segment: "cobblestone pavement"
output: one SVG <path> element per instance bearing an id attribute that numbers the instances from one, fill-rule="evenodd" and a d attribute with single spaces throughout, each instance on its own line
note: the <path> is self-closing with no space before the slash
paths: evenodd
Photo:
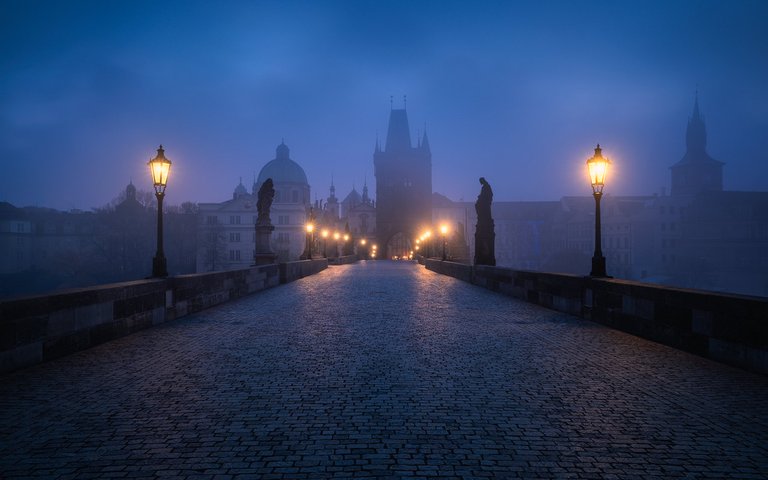
<path id="1" fill-rule="evenodd" d="M 57 478 L 318 478 L 341 477 L 413 478 L 762 478 L 768 477 L 768 379 L 477 288 L 408 263 L 366 262 L 331 268 L 316 275 L 67 357 L 0 378 L 0 478 L 34 477 Z"/>

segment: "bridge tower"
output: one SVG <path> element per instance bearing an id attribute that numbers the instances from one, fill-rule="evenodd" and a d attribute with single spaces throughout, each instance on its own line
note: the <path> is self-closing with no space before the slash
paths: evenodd
<path id="1" fill-rule="evenodd" d="M 707 133 L 703 117 L 700 113 L 698 99 L 697 91 L 692 115 L 689 119 L 686 132 L 686 152 L 682 159 L 671 167 L 671 195 L 694 195 L 704 191 L 723 191 L 723 167 L 724 163 L 714 159 L 706 152 Z"/>
<path id="2" fill-rule="evenodd" d="M 413 247 L 412 243 L 416 237 L 432 224 L 432 200 L 431 153 L 426 131 L 413 148 L 411 138 L 406 108 L 398 109 L 391 108 L 386 142 L 382 150 L 377 138 L 374 154 L 374 172 L 376 180 L 377 207 L 376 214 L 377 240 L 384 258 L 407 255 Z"/>

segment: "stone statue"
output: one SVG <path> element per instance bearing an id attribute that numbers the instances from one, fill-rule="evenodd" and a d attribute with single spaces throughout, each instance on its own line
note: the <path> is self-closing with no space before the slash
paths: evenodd
<path id="1" fill-rule="evenodd" d="M 270 212 L 271 207 L 275 193 L 272 178 L 266 179 L 258 191 L 258 196 L 257 207 L 258 215 L 256 225 L 271 225 Z"/>
<path id="2" fill-rule="evenodd" d="M 494 222 L 491 215 L 491 206 L 493 194 L 490 184 L 482 176 L 479 180 L 482 186 L 481 191 L 475 204 L 477 216 L 477 221 L 475 237 L 475 250 L 474 265 L 495 265 L 495 239 Z"/>
<path id="3" fill-rule="evenodd" d="M 275 193 L 272 179 L 268 178 L 263 183 L 258 192 L 257 208 L 258 214 L 255 226 L 255 242 L 254 259 L 255 265 L 262 265 L 275 263 L 277 255 L 272 252 L 271 247 L 271 234 L 275 227 L 271 224 L 270 211 Z"/>

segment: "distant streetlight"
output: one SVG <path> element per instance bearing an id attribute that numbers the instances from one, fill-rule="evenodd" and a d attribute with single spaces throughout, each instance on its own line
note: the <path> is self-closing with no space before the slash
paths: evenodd
<path id="1" fill-rule="evenodd" d="M 158 213 L 157 218 L 157 247 L 156 254 L 153 261 L 152 277 L 168 277 L 166 256 L 164 256 L 163 243 L 163 201 L 171 165 L 171 161 L 164 156 L 164 149 L 160 144 L 155 158 L 151 159 L 148 163 L 152 177 L 154 187 L 157 200 Z"/>
<path id="2" fill-rule="evenodd" d="M 429 240 L 431 236 L 431 232 L 432 231 L 428 230 L 421 236 L 423 242 L 425 242 L 426 246 L 426 255 L 427 257 L 431 257 L 433 248 L 431 248 L 431 243 L 433 242 L 429 242 Z"/>
<path id="3" fill-rule="evenodd" d="M 323 257 L 327 259 L 327 240 L 329 233 L 330 232 L 326 229 L 321 230 L 321 235 L 323 239 Z"/>
<path id="4" fill-rule="evenodd" d="M 601 222 L 600 201 L 602 196 L 607 169 L 610 163 L 609 159 L 602 156 L 602 150 L 598 144 L 594 151 L 594 156 L 587 160 L 587 166 L 596 207 L 595 214 L 595 248 L 592 260 L 592 268 L 590 276 L 595 277 L 607 277 L 606 268 L 606 261 L 601 249 Z"/>
<path id="5" fill-rule="evenodd" d="M 361 238 L 358 245 L 357 252 L 358 258 L 366 259 L 367 255 L 367 241 L 365 238 Z"/>
<path id="6" fill-rule="evenodd" d="M 310 222 L 308 222 L 305 227 L 306 231 L 306 246 L 305 253 L 302 257 L 305 259 L 312 259 L 312 253 L 313 237 L 314 225 Z"/>
<path id="7" fill-rule="evenodd" d="M 333 237 L 335 241 L 334 248 L 334 257 L 339 257 L 339 249 L 338 245 L 340 237 L 341 237 L 340 233 L 338 231 L 334 232 Z"/>
<path id="8" fill-rule="evenodd" d="M 447 258 L 446 253 L 446 236 L 448 231 L 448 227 L 445 224 L 441 225 L 440 229 L 442 236 L 443 244 L 442 255 L 442 259 L 444 262 Z"/>

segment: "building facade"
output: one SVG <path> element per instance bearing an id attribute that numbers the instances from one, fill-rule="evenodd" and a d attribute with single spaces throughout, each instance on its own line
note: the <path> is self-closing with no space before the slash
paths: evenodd
<path id="1" fill-rule="evenodd" d="M 737 192 L 723 190 L 723 163 L 713 159 L 706 152 L 706 127 L 696 97 L 686 130 L 686 150 L 682 159 L 670 168 L 671 194 L 640 196 L 619 196 L 607 191 L 601 202 L 602 218 L 602 252 L 606 259 L 608 274 L 614 277 L 675 286 L 764 296 L 768 296 L 768 192 Z M 492 213 L 495 223 L 497 265 L 523 270 L 534 270 L 585 275 L 590 271 L 591 258 L 594 252 L 595 206 L 592 196 L 562 198 L 551 202 L 511 202 L 497 201 L 492 204 Z M 435 206 L 434 216 L 436 223 L 445 222 L 456 227 L 465 218 L 469 250 L 473 253 L 476 218 L 473 202 L 452 202 L 443 197 Z"/>
<path id="2" fill-rule="evenodd" d="M 310 205 L 310 189 L 304 169 L 290 158 L 290 150 L 284 142 L 277 146 L 275 158 L 265 164 L 252 185 L 250 194 L 241 181 L 236 187 L 231 199 L 220 203 L 199 203 L 197 271 L 204 272 L 245 268 L 254 264 L 255 228 L 257 217 L 258 190 L 269 177 L 273 180 L 275 192 L 270 214 L 271 222 L 275 228 L 271 238 L 272 251 L 277 254 L 280 262 L 298 260 L 304 250 L 306 243 L 305 225 L 308 217 Z"/>
<path id="3" fill-rule="evenodd" d="M 155 203 L 145 204 L 138 201 L 136 187 L 130 182 L 118 199 L 104 207 L 88 212 L 76 210 L 65 212 L 48 208 L 32 207 L 17 208 L 7 203 L 0 203 L 0 297 L 35 294 L 68 288 L 74 288 L 146 278 L 152 272 L 152 258 L 156 251 L 157 208 Z M 193 204 L 186 204 L 181 207 L 166 206 L 164 218 L 165 251 L 169 274 L 175 275 L 195 272 L 196 238 L 195 234 L 196 216 Z"/>

